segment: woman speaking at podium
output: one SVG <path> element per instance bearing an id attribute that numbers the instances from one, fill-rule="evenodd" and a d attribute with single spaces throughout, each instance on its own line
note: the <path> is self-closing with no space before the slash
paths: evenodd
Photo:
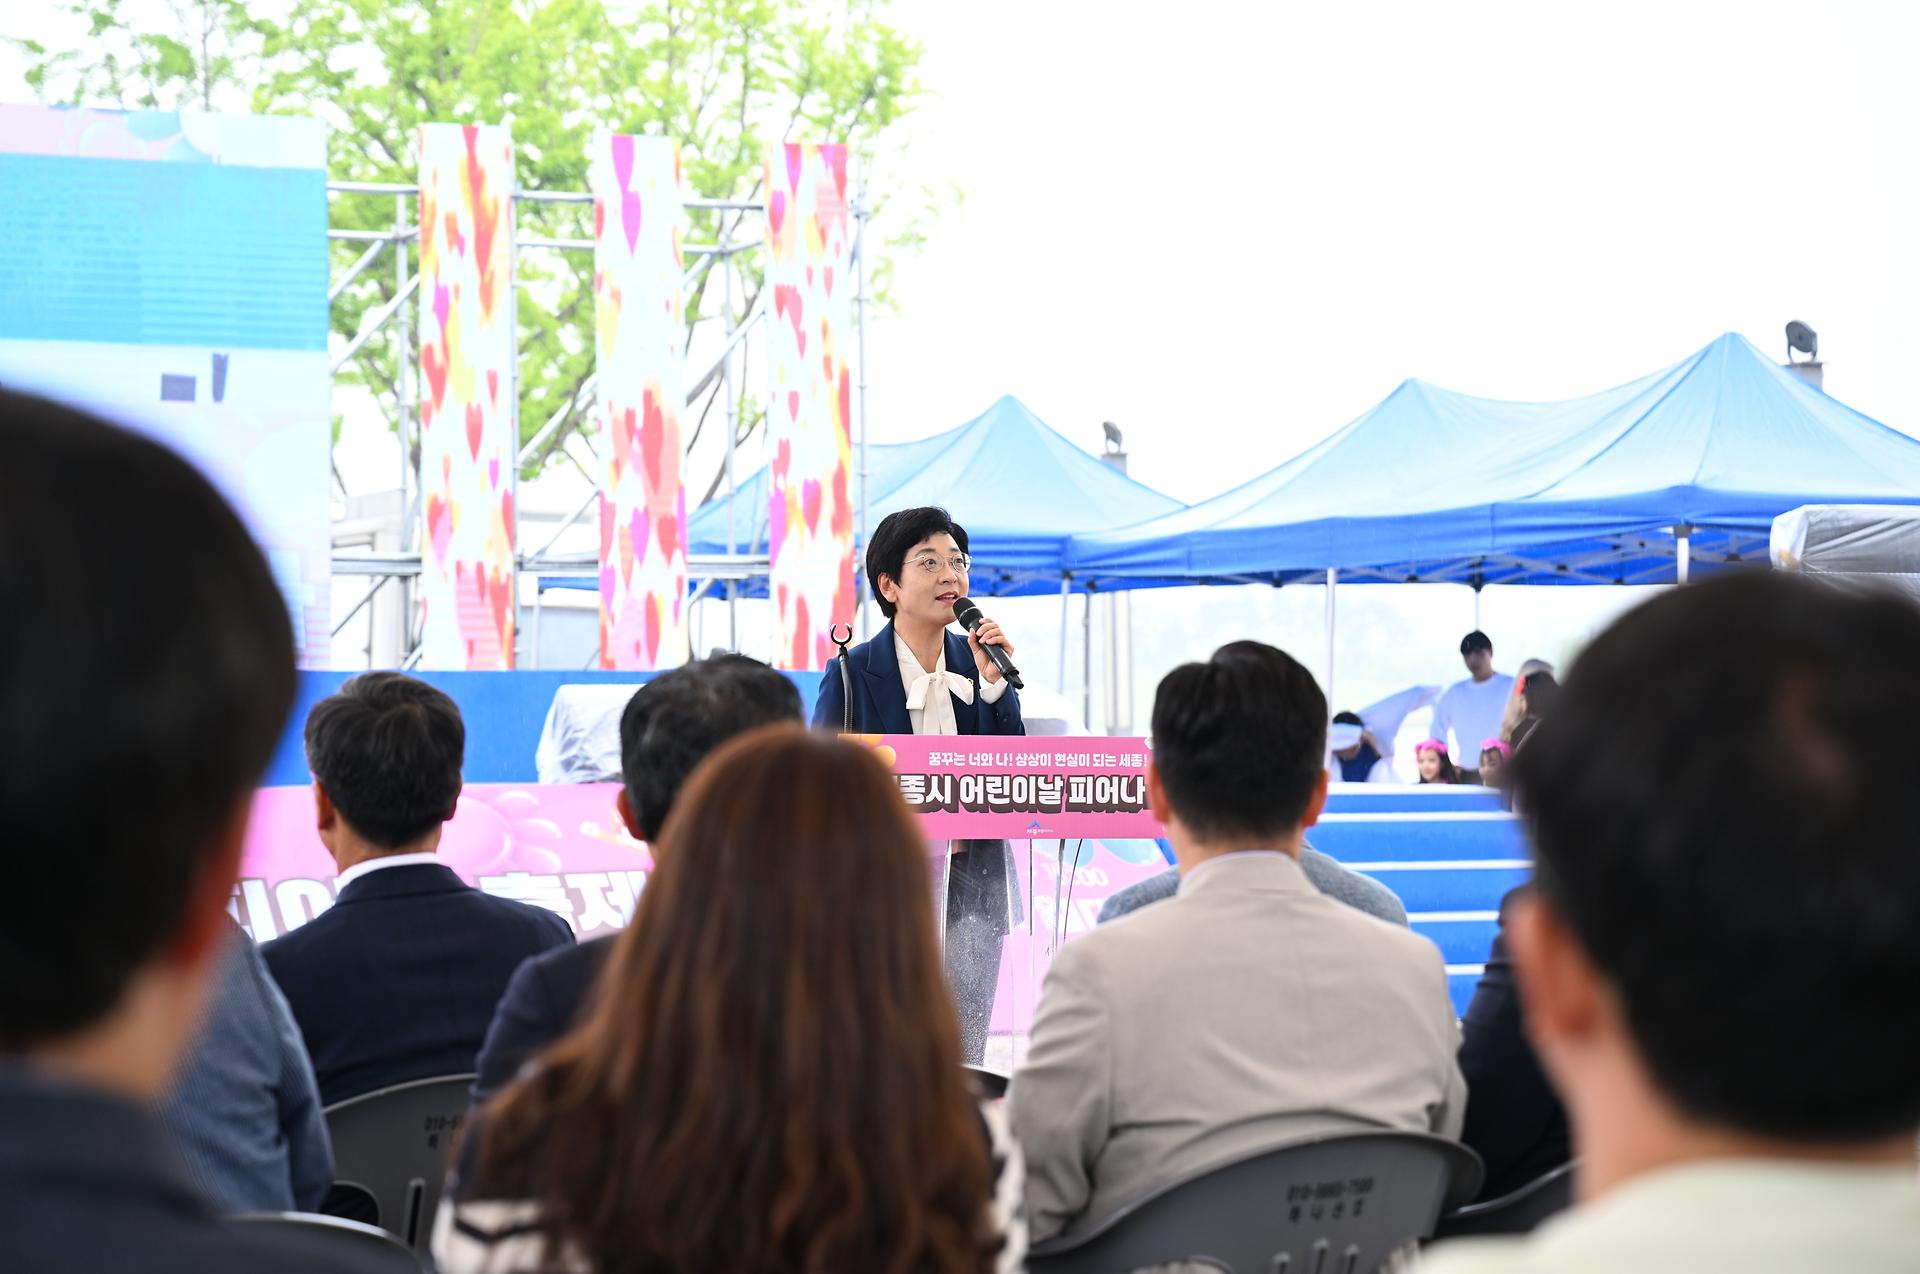
<path id="1" fill-rule="evenodd" d="M 866 569 L 872 593 L 889 622 L 872 638 L 846 650 L 844 671 L 839 656 L 827 664 L 814 716 L 815 726 L 865 733 L 933 735 L 1024 735 L 1018 693 L 987 651 L 992 646 L 1010 656 L 1014 650 L 996 623 L 986 618 L 965 636 L 951 631 L 955 603 L 968 597 L 968 533 L 941 508 L 925 507 L 891 512 L 876 528 L 867 546 Z M 946 964 L 962 1030 L 963 1058 L 974 1065 L 982 1062 L 998 976 L 1002 943 L 1010 924 L 1011 851 L 1006 841 L 953 841 L 946 904 Z"/>

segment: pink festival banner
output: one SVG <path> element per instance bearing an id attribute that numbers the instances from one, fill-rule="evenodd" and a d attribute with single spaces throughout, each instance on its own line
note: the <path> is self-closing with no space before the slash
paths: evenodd
<path id="1" fill-rule="evenodd" d="M 513 145 L 505 126 L 426 124 L 419 128 L 419 324 L 422 571 L 420 581 L 422 667 L 433 669 L 506 670 L 514 665 L 514 509 L 518 447 L 512 256 Z"/>
<path id="2" fill-rule="evenodd" d="M 829 634 L 832 624 L 852 624 L 855 612 L 854 511 L 851 495 L 851 383 L 847 355 L 852 323 L 852 225 L 847 195 L 848 148 L 843 144 L 780 143 L 768 148 L 765 175 L 768 226 L 765 289 L 773 295 L 767 327 L 769 389 L 766 442 L 771 480 L 769 490 L 770 589 L 774 600 L 774 666 L 784 669 L 822 669 L 832 650 Z"/>
<path id="3" fill-rule="evenodd" d="M 1003 959 L 993 1030 L 1024 1031 L 1041 975 L 1058 943 L 1093 928 L 1100 906 L 1112 893 L 1167 869 L 1154 840 L 1162 832 L 1145 807 L 1145 740 L 1136 738 L 1028 738 L 857 736 L 882 752 L 928 835 L 936 873 L 950 839 L 1013 841 L 1019 899 Z M 487 892 L 548 908 L 565 918 L 583 938 L 625 926 L 654 866 L 649 849 L 629 835 L 614 810 L 618 784 L 564 785 L 471 784 L 464 790 L 440 843 L 439 858 L 470 884 Z M 338 870 L 317 837 L 311 786 L 263 788 L 257 794 L 230 911 L 255 939 L 264 942 L 304 923 L 333 904 Z"/>
<path id="4" fill-rule="evenodd" d="M 601 667 L 609 669 L 650 669 L 678 666 L 688 658 L 686 512 L 682 472 L 683 324 L 680 157 L 678 143 L 666 138 L 612 134 L 594 140 L 589 178 L 594 198 L 597 415 L 606 463 L 601 485 L 599 578 Z"/>

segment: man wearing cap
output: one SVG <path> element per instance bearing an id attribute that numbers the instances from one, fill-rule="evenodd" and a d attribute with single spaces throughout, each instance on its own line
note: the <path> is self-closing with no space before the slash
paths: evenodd
<path id="1" fill-rule="evenodd" d="M 1461 640 L 1460 653 L 1470 676 L 1451 685 L 1441 696 L 1433 711 L 1432 736 L 1450 745 L 1450 755 L 1460 758 L 1478 758 L 1480 740 L 1500 736 L 1500 725 L 1514 681 L 1512 676 L 1493 671 L 1493 644 L 1486 634 L 1476 629 Z"/>

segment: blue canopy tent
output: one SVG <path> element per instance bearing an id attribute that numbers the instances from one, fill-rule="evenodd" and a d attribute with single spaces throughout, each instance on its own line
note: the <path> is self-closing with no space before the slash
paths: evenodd
<path id="1" fill-rule="evenodd" d="M 969 532 L 973 591 L 979 596 L 1021 596 L 1061 592 L 1068 540 L 1076 533 L 1114 528 L 1159 517 L 1183 506 L 1070 443 L 1012 396 L 1003 396 L 976 419 L 931 437 L 906 443 L 868 445 L 867 534 L 882 516 L 898 508 L 943 505 Z M 723 497 L 704 504 L 688 518 L 688 552 L 694 556 L 728 554 L 728 507 L 733 509 L 734 553 L 763 555 L 767 552 L 768 474 L 764 466 L 740 484 L 731 503 Z M 1122 587 L 1186 583 L 1185 579 L 1130 578 Z M 744 581 L 741 596 L 765 596 L 766 579 Z M 1076 575 L 1070 587 L 1101 589 L 1099 577 Z"/>
<path id="2" fill-rule="evenodd" d="M 1324 579 L 1483 584 L 1662 583 L 1684 577 L 1690 563 L 1765 562 L 1772 519 L 1807 503 L 1920 504 L 1920 443 L 1838 402 L 1730 332 L 1671 368 L 1589 397 L 1549 403 L 1512 403 L 1472 397 L 1413 380 L 1322 443 L 1232 491 L 1137 527 L 1076 536 L 1067 554 L 1070 567 L 1110 578 L 1183 576 L 1196 584 Z"/>

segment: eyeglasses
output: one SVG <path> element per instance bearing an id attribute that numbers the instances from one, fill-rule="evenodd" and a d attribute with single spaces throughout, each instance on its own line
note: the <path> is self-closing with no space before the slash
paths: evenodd
<path id="1" fill-rule="evenodd" d="M 970 565 L 969 557 L 961 553 L 944 559 L 930 554 L 916 559 L 910 564 L 931 575 L 939 574 L 943 565 L 950 568 L 954 573 L 963 574 L 968 572 Z"/>

